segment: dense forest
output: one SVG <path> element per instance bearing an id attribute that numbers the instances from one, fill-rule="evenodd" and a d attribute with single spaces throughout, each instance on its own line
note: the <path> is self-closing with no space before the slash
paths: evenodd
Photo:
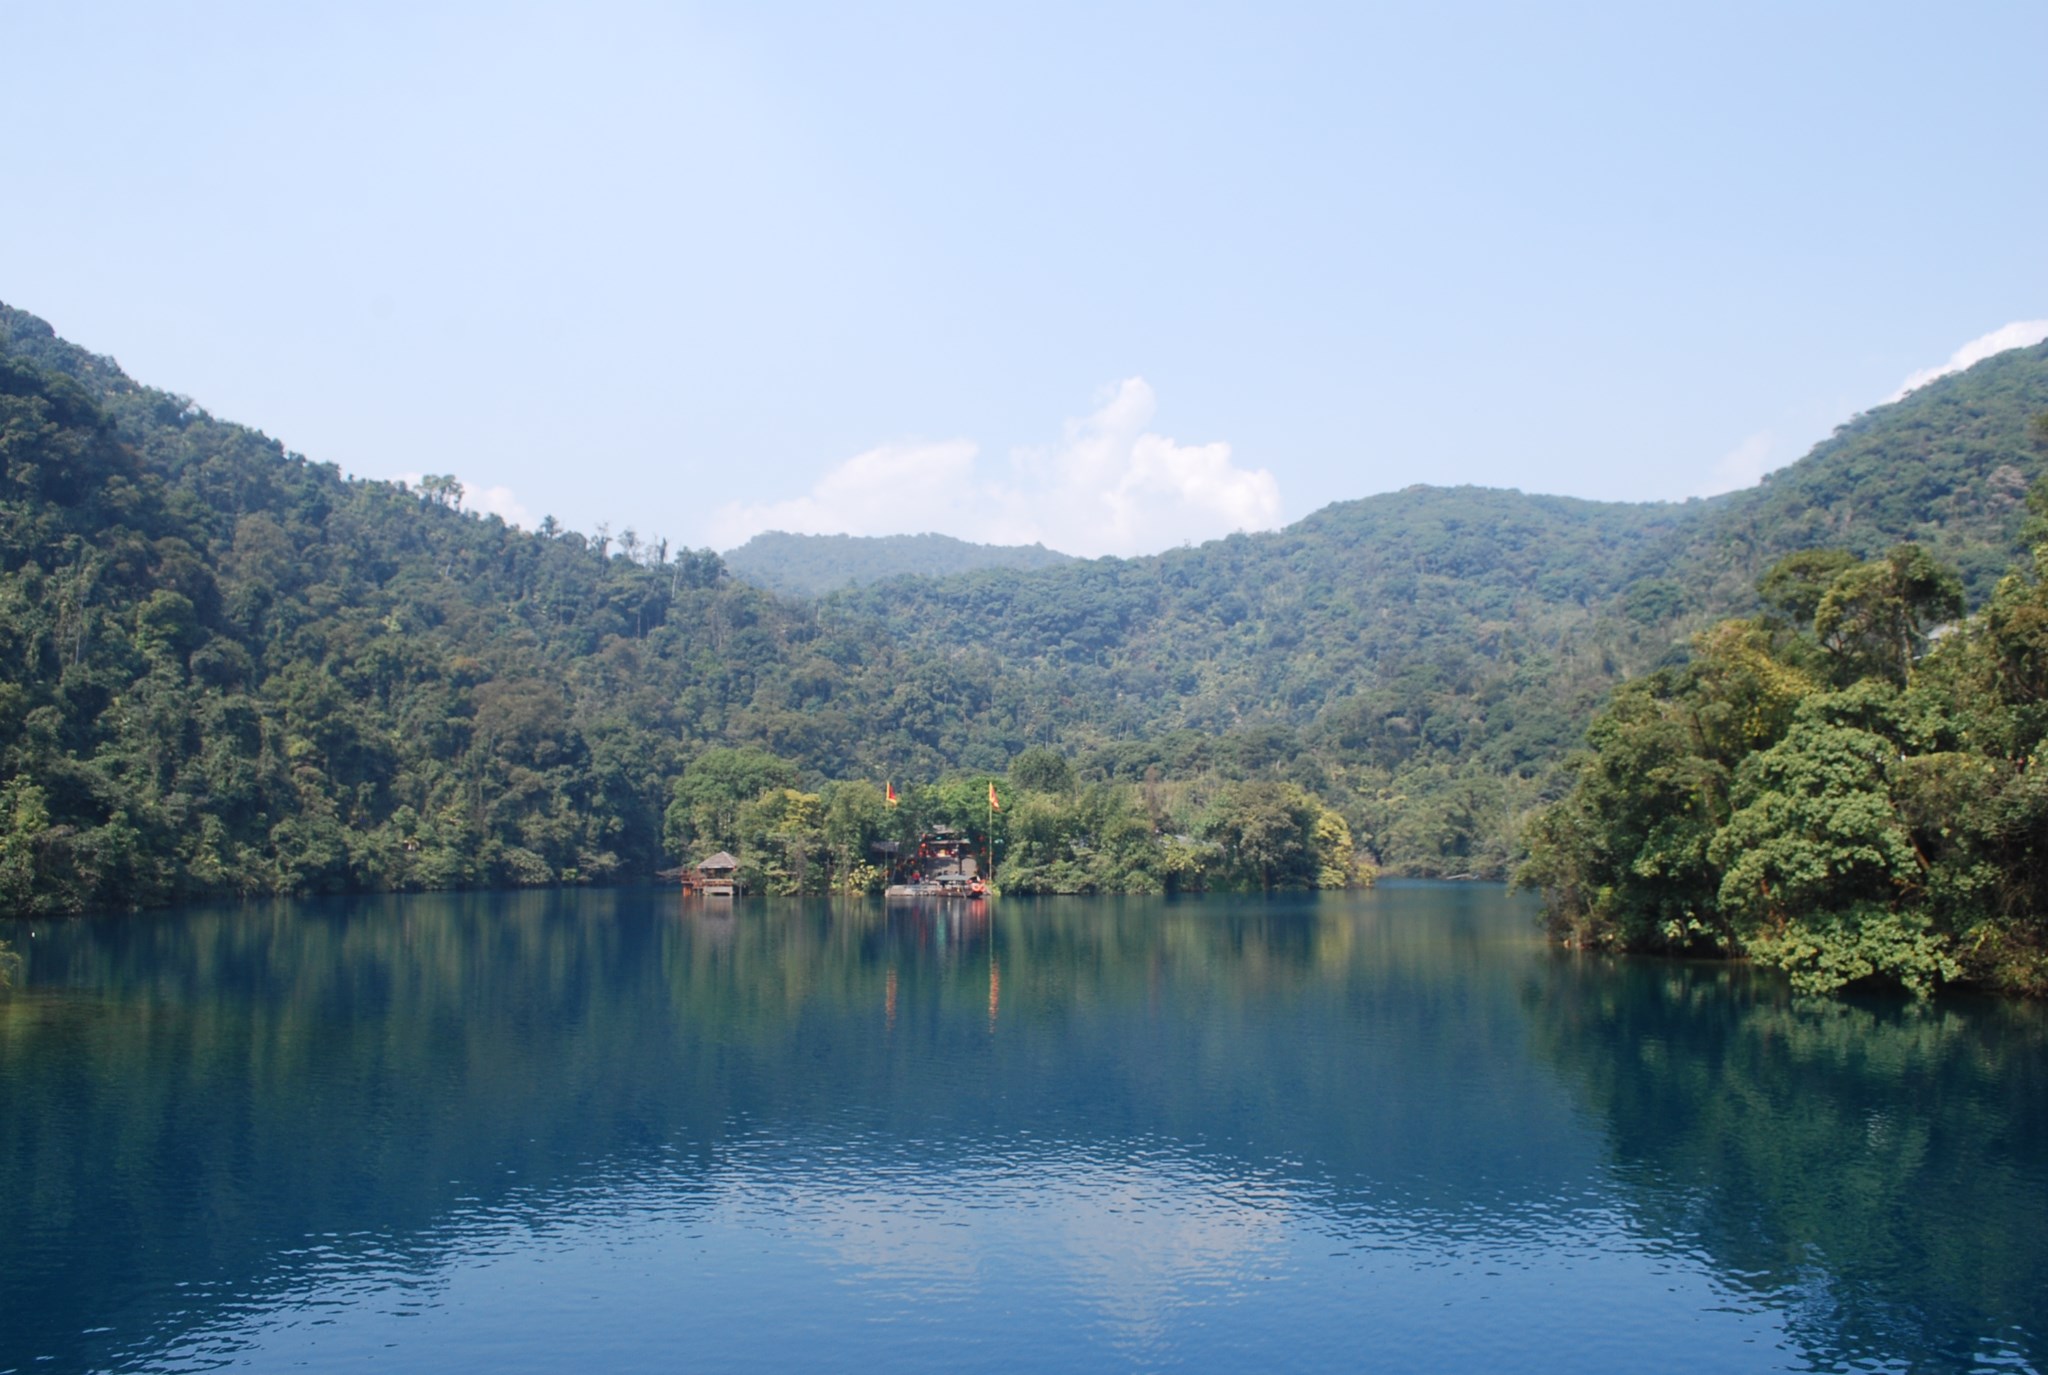
<path id="1" fill-rule="evenodd" d="M 1963 620 L 1963 580 L 1914 543 L 1866 561 L 1845 550 L 1809 550 L 1780 559 L 1758 584 L 1767 611 L 1753 619 L 1725 621 L 1695 637 L 1691 662 L 1625 684 L 1593 724 L 1569 794 L 1535 820 L 1522 880 L 1544 888 L 1558 933 L 1581 943 L 1681 952 L 1740 953 L 1787 971 L 1795 988 L 1823 992 L 1874 977 L 1924 992 L 1957 977 L 2048 995 L 2048 579 L 2048 481 L 2033 492 L 2032 555 L 1999 581 L 1982 612 Z M 2036 426 L 2048 448 L 2048 414 Z"/>
<path id="2" fill-rule="evenodd" d="M 906 576 L 939 577 L 987 568 L 1035 569 L 1073 562 L 1073 557 L 1038 545 L 1008 546 L 975 544 L 938 533 L 868 537 L 844 535 L 799 535 L 770 530 L 721 555 L 733 576 L 769 591 L 789 596 L 811 596 Z"/>
<path id="3" fill-rule="evenodd" d="M 0 904 L 18 913 L 157 903 L 209 893 L 283 893 L 639 880 L 711 843 L 740 847 L 763 887 L 793 892 L 825 882 L 835 853 L 841 882 L 860 886 L 867 841 L 909 835 L 940 817 L 940 799 L 1007 772 L 1038 731 L 1023 694 L 993 667 L 901 647 L 730 578 L 718 557 L 620 533 L 524 532 L 462 510 L 460 484 L 431 476 L 418 488 L 352 480 L 172 395 L 141 387 L 16 311 L 0 317 L 0 638 Z M 1225 759 L 1164 790 L 1031 784 L 1019 800 L 1015 887 L 1051 891 L 1214 886 L 1305 886 L 1361 872 L 1322 803 Z M 748 835 L 677 824 L 678 808 L 742 745 L 768 763 L 759 787 L 733 803 L 784 811 Z M 883 779 L 904 779 L 910 806 L 882 810 Z M 1261 838 L 1275 807 L 1300 833 Z"/>
<path id="4" fill-rule="evenodd" d="M 965 775 L 901 790 L 893 803 L 867 781 L 827 782 L 816 792 L 803 791 L 796 766 L 758 749 L 710 748 L 692 760 L 676 784 L 664 820 L 664 836 L 673 854 L 727 851 L 742 859 L 741 878 L 750 891 L 778 894 L 880 892 L 889 877 L 872 848 L 877 839 L 916 837 L 942 826 L 964 833 L 1006 894 L 1150 893 L 1340 889 L 1371 881 L 1344 818 L 1313 793 L 1282 781 L 1225 780 L 1212 773 L 1182 782 L 1082 782 L 1059 751 L 1032 746 L 1013 760 L 1003 780 Z"/>
<path id="5" fill-rule="evenodd" d="M 1053 570 L 896 583 L 834 596 L 822 614 L 864 621 L 891 642 L 1000 663 L 1005 681 L 1028 684 L 1033 717 L 1089 771 L 1108 777 L 1178 776 L 1221 761 L 1295 781 L 1328 797 L 1387 871 L 1412 875 L 1506 877 L 1527 818 L 1570 784 L 1558 768 L 1616 682 L 1688 658 L 1692 633 L 1720 618 L 1757 611 L 1756 579 L 1784 553 L 1833 546 L 1868 557 L 1910 540 L 1961 572 L 1969 605 L 1982 606 L 2001 572 L 2022 552 L 2026 489 L 2048 470 L 2048 457 L 2027 439 L 2030 418 L 2048 409 L 2048 344 L 2002 354 L 1851 421 L 1800 462 L 1742 493 L 1682 504 L 1619 505 L 1473 489 L 1417 489 L 1331 506 L 1289 528 L 1131 560 L 1102 559 Z"/>
<path id="6" fill-rule="evenodd" d="M 1315 884 L 1349 868 L 1328 860 L 1339 823 L 1363 866 L 1412 875 L 1506 877 L 1529 819 L 1576 786 L 1566 761 L 1618 681 L 1684 668 L 1700 628 L 1761 610 L 1755 580 L 1786 552 L 1833 547 L 1867 560 L 1909 540 L 1959 572 L 1965 603 L 1981 609 L 2023 546 L 2024 491 L 2045 470 L 2026 423 L 2048 407 L 2048 346 L 2010 352 L 1861 417 L 1761 488 L 1707 501 L 1633 506 L 1472 489 L 1420 488 L 1328 507 L 1294 526 L 1151 556 L 894 578 L 817 597 L 786 599 L 734 576 L 721 558 L 627 530 L 519 530 L 464 508 L 460 484 L 437 476 L 415 488 L 358 480 L 128 377 L 27 314 L 0 307 L 0 637 L 0 902 L 20 911 L 163 902 L 194 895 L 636 880 L 702 851 L 688 796 L 721 751 L 759 752 L 773 763 L 742 841 L 770 887 L 859 882 L 843 811 L 877 808 L 884 779 L 918 803 L 881 814 L 875 836 L 919 823 L 931 797 L 1014 790 L 996 826 L 1013 883 L 1046 891 Z M 1227 815 L 1234 808 L 1292 817 L 1283 855 L 1256 865 Z M 859 582 L 829 558 L 837 542 L 806 540 L 820 577 Z M 793 819 L 763 822 L 769 793 L 795 795 Z"/>

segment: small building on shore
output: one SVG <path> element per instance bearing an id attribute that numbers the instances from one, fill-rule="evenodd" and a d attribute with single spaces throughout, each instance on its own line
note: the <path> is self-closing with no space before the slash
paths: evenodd
<path id="1" fill-rule="evenodd" d="M 658 871 L 656 878 L 678 883 L 686 896 L 717 897 L 731 898 L 741 895 L 743 887 L 738 878 L 739 861 L 728 852 L 721 851 L 693 865 L 686 865 Z"/>
<path id="2" fill-rule="evenodd" d="M 709 898 L 733 898 L 739 896 L 742 886 L 736 874 L 740 863 L 729 852 L 720 851 L 694 865 L 695 884 L 690 885 L 699 895 Z"/>

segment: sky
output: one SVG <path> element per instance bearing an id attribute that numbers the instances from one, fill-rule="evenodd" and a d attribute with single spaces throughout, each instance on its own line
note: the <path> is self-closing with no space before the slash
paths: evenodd
<path id="1" fill-rule="evenodd" d="M 366 478 L 455 473 L 478 509 L 725 550 L 763 529 L 912 533 L 1125 555 L 1293 521 L 1326 504 L 1420 484 L 1472 483 L 1611 500 L 1678 500 L 1744 486 L 1934 369 L 2048 334 L 2048 7 L 2037 3 L 1608 5 L 802 4 L 0 4 L 10 134 L 0 145 L 0 296 L 146 381 Z"/>

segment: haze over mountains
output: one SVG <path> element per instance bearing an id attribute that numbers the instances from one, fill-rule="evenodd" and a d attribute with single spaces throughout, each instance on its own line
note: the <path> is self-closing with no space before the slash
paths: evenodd
<path id="1" fill-rule="evenodd" d="M 906 575 L 935 577 L 987 568 L 1034 569 L 1072 561 L 1072 557 L 1039 544 L 1012 546 L 976 544 L 938 533 L 887 536 L 811 535 L 768 530 L 720 556 L 734 575 L 765 589 L 786 595 L 811 596 Z"/>
<path id="2" fill-rule="evenodd" d="M 662 865 L 660 812 L 686 762 L 712 745 L 760 745 L 816 778 L 917 780 L 960 769 L 999 774 L 1029 745 L 1055 746 L 1086 779 L 1273 778 L 1313 787 L 1344 814 L 1360 844 L 1396 873 L 1501 875 L 1522 817 L 1549 792 L 1594 707 L 1621 676 L 1682 655 L 1690 628 L 1754 606 L 1754 578 L 1782 552 L 1824 545 L 1870 554 L 1914 538 L 1963 571 L 1973 603 L 2019 551 L 2024 492 L 2048 462 L 2028 441 L 2029 418 L 2048 409 L 2048 344 L 2009 351 L 1863 415 L 1759 487 L 1705 501 L 1634 505 L 1471 488 L 1422 488 L 1332 505 L 1287 528 L 1139 558 L 1062 561 L 1048 550 L 998 550 L 1005 565 L 945 572 L 993 553 L 939 537 L 873 542 L 784 536 L 723 559 L 565 532 L 526 533 L 421 491 L 356 480 L 123 374 L 24 313 L 0 307 L 0 451 L 5 457 L 0 587 L 7 609 L 0 697 L 3 863 L 88 901 L 154 901 L 194 893 L 640 878 Z M 808 596 L 790 601 L 735 577 L 747 567 Z"/>

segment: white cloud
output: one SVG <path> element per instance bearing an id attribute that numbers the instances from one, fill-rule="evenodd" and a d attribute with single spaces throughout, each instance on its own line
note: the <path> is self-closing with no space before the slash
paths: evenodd
<path id="1" fill-rule="evenodd" d="M 1895 402 L 1914 390 L 1942 376 L 1963 370 L 1994 355 L 2011 349 L 2030 346 L 2048 338 L 2048 318 L 2009 323 L 1961 346 L 1944 364 L 1916 372 L 1907 378 L 1887 401 Z"/>
<path id="2" fill-rule="evenodd" d="M 502 486 L 470 487 L 467 493 L 467 506 L 484 512 L 497 515 L 510 525 L 531 530 L 537 523 L 509 488 Z"/>
<path id="3" fill-rule="evenodd" d="M 1774 436 L 1767 432 L 1760 432 L 1747 437 L 1716 461 L 1704 483 L 1694 495 L 1705 497 L 1754 486 L 1766 473 L 1782 464 L 1775 456 L 1778 446 Z"/>
<path id="4" fill-rule="evenodd" d="M 1013 1270 L 1020 1256 L 1056 1275 L 1065 1289 L 1088 1303 L 1111 1328 L 1132 1341 L 1154 1338 L 1209 1285 L 1236 1283 L 1270 1265 L 1285 1246 L 1299 1207 L 1285 1192 L 1183 1166 L 1109 1163 L 1057 1152 L 1028 1158 L 1028 1167 L 995 1180 L 943 1175 L 926 1181 L 925 1207 L 906 1210 L 888 1185 L 821 1190 L 790 1180 L 779 1203 L 811 1220 L 810 1232 L 822 1252 L 871 1282 L 927 1286 L 933 1281 L 984 1285 Z M 712 1217 L 736 1229 L 763 1204 L 751 1185 L 722 1190 Z M 960 1228 L 956 1213 L 964 1206 L 978 1210 L 975 1226 Z"/>
<path id="5" fill-rule="evenodd" d="M 1120 383 L 1093 414 L 1067 422 L 1058 445 L 1014 450 L 1001 472 L 988 473 L 974 441 L 887 444 L 857 455 L 827 473 L 807 494 L 777 503 L 729 504 L 717 514 L 719 538 L 728 548 L 764 530 L 872 535 L 933 531 L 982 543 L 1039 543 L 1082 556 L 1153 552 L 1175 544 L 1277 526 L 1282 511 L 1278 484 L 1269 470 L 1239 467 L 1227 442 L 1185 445 L 1148 429 L 1157 406 L 1153 390 L 1140 377 Z"/>
<path id="6" fill-rule="evenodd" d="M 1714 463 L 1693 495 L 1704 497 L 1754 486 L 1764 475 L 1795 458 L 1795 444 L 1781 441 L 1776 433 L 1766 431 L 1749 435 Z M 1913 373 L 1885 402 L 1896 402 L 1919 387 L 2010 349 L 2028 347 L 2048 338 L 2048 318 L 2012 322 L 1961 345 L 1943 364 Z M 1823 411 L 1810 417 L 1817 429 L 1826 423 L 1828 412 Z M 1805 429 L 1804 421 L 1791 428 Z"/>
<path id="7" fill-rule="evenodd" d="M 530 530 L 538 524 L 510 488 L 501 485 L 481 486 L 458 477 L 464 489 L 463 505 L 467 509 L 498 516 L 510 525 Z M 396 474 L 389 480 L 404 483 L 417 489 L 425 476 L 417 471 Z"/>
<path id="8" fill-rule="evenodd" d="M 729 503 L 718 515 L 718 537 L 735 545 L 766 529 L 805 534 L 865 534 L 938 532 L 959 534 L 973 506 L 971 482 L 978 446 L 966 439 L 936 442 L 887 444 L 861 452 L 830 471 L 803 496 L 765 504 Z"/>

